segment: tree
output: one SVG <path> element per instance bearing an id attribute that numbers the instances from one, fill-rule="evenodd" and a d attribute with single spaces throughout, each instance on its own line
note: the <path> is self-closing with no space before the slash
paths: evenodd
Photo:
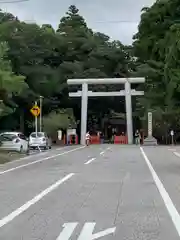
<path id="1" fill-rule="evenodd" d="M 180 65 L 179 58 L 180 54 L 179 49 L 179 44 L 180 28 L 178 23 L 179 21 L 180 14 L 178 10 L 180 6 L 180 2 L 176 0 L 174 1 L 158 1 L 150 8 L 143 9 L 138 33 L 135 35 L 134 50 L 137 60 L 138 65 L 136 74 L 146 77 L 145 91 L 145 95 L 138 104 L 140 108 L 140 112 L 143 112 L 142 116 L 147 115 L 147 111 L 151 110 L 154 114 L 154 125 L 156 133 L 160 135 L 168 134 L 171 128 L 176 128 L 177 130 L 180 126 L 180 111 L 178 107 L 180 101 L 179 94 L 179 79 L 180 73 L 179 69 Z"/>
<path id="2" fill-rule="evenodd" d="M 52 112 L 48 115 L 43 118 L 43 123 L 44 129 L 47 133 L 51 135 L 57 133 L 58 130 L 66 130 L 70 127 L 76 128 L 76 123 L 74 118 L 73 111 L 70 109 L 62 109 L 56 112 Z"/>
<path id="3" fill-rule="evenodd" d="M 4 115 L 8 114 L 13 111 L 11 110 L 9 106 L 6 107 L 6 105 L 9 105 L 12 107 L 16 105 L 9 104 L 13 95 L 16 95 L 21 93 L 26 87 L 26 85 L 24 81 L 25 78 L 23 76 L 19 76 L 15 75 L 14 74 L 12 71 L 11 64 L 9 60 L 7 60 L 7 55 L 8 47 L 7 43 L 3 42 L 1 42 L 0 45 L 0 89 L 1 109 L 1 116 Z"/>
<path id="4" fill-rule="evenodd" d="M 7 58 L 11 61 L 13 72 L 17 75 L 24 75 L 28 88 L 13 97 L 13 101 L 18 107 L 12 117 L 17 120 L 19 115 L 24 115 L 24 122 L 32 121 L 32 117 L 28 111 L 32 106 L 34 101 L 38 99 L 41 94 L 44 98 L 43 103 L 43 113 L 44 117 L 61 109 L 73 108 L 76 119 L 80 119 L 80 105 L 78 100 L 69 99 L 68 94 L 69 89 L 66 82 L 68 78 L 86 78 L 127 77 L 131 75 L 134 70 L 135 66 L 131 48 L 118 41 L 111 42 L 109 37 L 101 33 L 93 32 L 87 25 L 83 17 L 79 15 L 79 11 L 76 7 L 72 5 L 66 14 L 61 20 L 57 32 L 50 25 L 44 24 L 41 27 L 36 24 L 29 24 L 22 22 L 12 15 L 8 14 L 2 13 L 2 17 L 3 21 L 0 21 L 0 41 L 4 41 L 8 43 L 9 48 L 7 52 Z M 92 115 L 96 115 L 100 118 L 113 107 L 117 111 L 124 111 L 124 102 L 117 104 L 116 100 L 112 98 L 110 99 L 101 99 L 90 101 Z M 115 91 L 120 89 L 115 85 L 110 87 L 102 86 L 96 86 L 94 90 L 106 90 L 110 89 Z"/>

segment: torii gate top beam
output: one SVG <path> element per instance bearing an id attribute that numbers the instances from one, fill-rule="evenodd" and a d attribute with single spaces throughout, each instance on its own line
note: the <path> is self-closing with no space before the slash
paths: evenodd
<path id="1" fill-rule="evenodd" d="M 103 78 L 99 78 L 95 79 L 68 79 L 67 81 L 68 85 L 80 85 L 84 83 L 90 84 L 92 85 L 109 84 L 125 84 L 127 82 L 132 83 L 130 84 L 136 83 L 134 84 L 139 83 L 143 83 L 145 82 L 145 78 L 107 78 L 101 79 Z"/>
<path id="2" fill-rule="evenodd" d="M 103 97 L 118 96 L 125 96 L 126 94 L 124 90 L 122 90 L 118 92 L 98 92 L 88 91 L 87 93 L 88 97 Z M 131 96 L 142 96 L 144 95 L 144 91 L 137 91 L 133 89 L 130 93 L 131 93 Z M 71 97 L 82 97 L 82 91 L 79 91 L 75 92 L 70 92 L 69 95 Z"/>

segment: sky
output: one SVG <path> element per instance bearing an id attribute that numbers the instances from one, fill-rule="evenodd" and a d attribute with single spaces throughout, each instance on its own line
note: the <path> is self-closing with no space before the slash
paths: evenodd
<path id="1" fill-rule="evenodd" d="M 29 0 L 28 2 L 20 3 L 7 3 L 5 4 L 1 2 L 11 0 L 0 0 L 0 7 L 2 9 L 5 11 L 10 12 L 19 17 L 20 20 L 31 22 L 35 22 L 39 24 L 49 23 L 55 28 L 57 28 L 60 18 L 63 17 L 71 4 L 76 5 L 79 10 L 81 15 L 85 18 L 87 23 L 89 27 L 96 31 L 104 33 L 110 36 L 114 40 L 119 40 L 125 44 L 132 44 L 132 37 L 137 31 L 138 24 L 140 20 L 141 9 L 146 6 L 151 6 L 156 0 Z"/>

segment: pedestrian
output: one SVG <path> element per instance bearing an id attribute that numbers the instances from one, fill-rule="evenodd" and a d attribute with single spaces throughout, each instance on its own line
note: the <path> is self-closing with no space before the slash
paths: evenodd
<path id="1" fill-rule="evenodd" d="M 140 144 L 140 134 L 138 130 L 136 130 L 135 135 L 135 144 L 138 145 Z"/>
<path id="2" fill-rule="evenodd" d="M 89 146 L 90 142 L 90 135 L 89 130 L 86 134 L 85 138 L 86 140 L 86 146 Z"/>
<path id="3" fill-rule="evenodd" d="M 103 132 L 100 132 L 100 143 L 103 144 L 104 142 L 104 136 Z"/>

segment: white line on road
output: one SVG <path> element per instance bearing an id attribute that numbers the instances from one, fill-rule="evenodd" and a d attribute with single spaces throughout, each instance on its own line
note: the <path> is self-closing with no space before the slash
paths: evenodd
<path id="1" fill-rule="evenodd" d="M 164 187 L 162 183 L 157 174 L 153 168 L 151 164 L 142 147 L 140 147 L 141 152 L 146 162 L 151 173 L 155 183 L 163 200 L 171 218 L 177 231 L 179 236 L 180 236 L 180 216 L 173 203 L 168 193 Z"/>
<path id="2" fill-rule="evenodd" d="M 60 151 L 69 147 L 70 147 L 70 145 L 66 145 L 68 146 L 59 147 L 55 149 L 52 150 L 59 151 Z"/>
<path id="3" fill-rule="evenodd" d="M 87 165 L 94 161 L 95 159 L 96 161 L 96 158 L 92 158 L 85 163 L 83 164 Z"/>
<path id="4" fill-rule="evenodd" d="M 104 151 L 100 152 L 100 155 L 103 155 L 104 153 Z"/>
<path id="5" fill-rule="evenodd" d="M 13 219 L 21 214 L 25 211 L 30 207 L 41 200 L 44 197 L 51 192 L 57 188 L 63 183 L 69 179 L 74 175 L 74 173 L 70 173 L 63 178 L 58 181 L 57 182 L 46 189 L 39 194 L 34 197 L 34 198 L 27 202 L 22 206 L 11 213 L 2 219 L 0 221 L 0 228 L 12 221 Z"/>
<path id="6" fill-rule="evenodd" d="M 28 156 L 22 157 L 20 159 L 14 160 L 10 162 L 4 163 L 6 164 L 0 164 L 0 167 L 3 167 L 8 165 L 12 165 L 14 163 L 20 162 L 26 160 L 28 160 L 36 156 L 39 157 L 43 156 L 47 154 L 47 152 L 40 152 L 36 154 L 34 154 L 34 153 Z"/>
<path id="7" fill-rule="evenodd" d="M 178 157 L 180 157 L 180 153 L 176 152 L 172 152 Z"/>
<path id="8" fill-rule="evenodd" d="M 0 172 L 0 175 L 2 175 L 6 173 L 11 172 L 15 170 L 23 168 L 37 163 L 49 160 L 50 159 L 54 158 L 58 156 L 64 155 L 77 150 L 84 148 L 84 146 L 82 146 L 77 148 L 64 152 L 54 155 L 41 159 L 25 164 L 9 169 L 4 171 Z"/>
<path id="9" fill-rule="evenodd" d="M 170 151 L 176 151 L 176 149 L 172 148 L 167 149 Z"/>
<path id="10" fill-rule="evenodd" d="M 4 164 L 0 164 L 0 167 L 3 167 L 8 165 L 12 165 L 12 164 L 26 160 L 28 160 L 34 157 L 40 157 L 48 154 L 49 153 L 50 153 L 55 150 L 58 151 L 64 150 L 65 147 L 65 149 L 70 146 L 66 146 L 64 147 L 60 147 L 56 149 L 52 149 L 49 151 L 34 153 L 28 156 L 22 157 L 20 159 L 14 160 L 10 162 L 8 162 Z"/>

